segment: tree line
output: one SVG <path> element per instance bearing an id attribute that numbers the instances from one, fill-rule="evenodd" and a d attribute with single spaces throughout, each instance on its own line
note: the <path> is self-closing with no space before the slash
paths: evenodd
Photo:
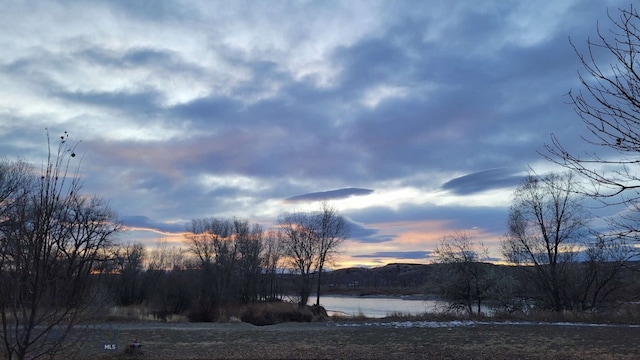
<path id="1" fill-rule="evenodd" d="M 512 264 L 519 265 L 521 280 L 515 284 L 513 278 L 502 276 L 496 281 L 493 269 L 481 263 L 486 249 L 465 234 L 457 234 L 444 238 L 436 252 L 437 261 L 455 264 L 454 269 L 443 275 L 442 280 L 455 279 L 445 283 L 442 293 L 472 313 L 472 303 L 479 312 L 481 302 L 499 299 L 504 292 L 510 300 L 519 292 L 519 298 L 533 301 L 536 306 L 560 312 L 567 310 L 597 310 L 613 305 L 613 294 L 629 285 L 629 277 L 635 277 L 632 260 L 638 260 L 637 245 L 640 233 L 640 178 L 637 172 L 640 149 L 640 104 L 638 93 L 640 74 L 637 70 L 640 51 L 640 16 L 632 2 L 628 7 L 608 14 L 610 29 L 597 29 L 597 36 L 586 40 L 586 51 L 570 40 L 582 68 L 578 75 L 581 87 L 570 91 L 568 95 L 571 104 L 588 131 L 583 139 L 589 150 L 577 152 L 568 149 L 554 133 L 541 155 L 552 163 L 564 167 L 568 172 L 564 174 L 529 175 L 515 192 L 507 223 L 508 231 L 501 244 L 503 256 Z M 613 216 L 598 218 L 587 212 L 582 204 L 588 199 L 603 207 L 623 208 Z"/>
<path id="2" fill-rule="evenodd" d="M 265 230 L 260 224 L 252 224 L 246 219 L 212 217 L 192 220 L 187 226 L 185 238 L 186 247 L 169 246 L 166 241 L 161 241 L 155 248 L 146 248 L 140 243 L 127 244 L 113 249 L 111 260 L 101 270 L 106 276 L 106 293 L 110 294 L 117 306 L 124 306 L 145 304 L 156 311 L 159 316 L 188 312 L 191 319 L 198 321 L 214 321 L 225 307 L 248 303 L 294 299 L 302 306 L 308 303 L 310 294 L 315 291 L 316 295 L 315 304 L 319 306 L 323 269 L 335 255 L 338 245 L 349 236 L 348 224 L 343 216 L 327 203 L 322 203 L 319 212 L 295 212 L 282 215 L 275 229 Z"/>
<path id="3" fill-rule="evenodd" d="M 57 140 L 57 148 L 47 132 L 48 156 L 45 164 L 40 170 L 23 161 L 0 160 L 0 338 L 6 358 L 21 359 L 55 355 L 77 345 L 72 341 L 65 341 L 72 330 L 86 325 L 91 316 L 109 304 L 120 306 L 144 304 L 155 310 L 158 316 L 187 313 L 194 321 L 213 321 L 227 306 L 262 301 L 280 300 L 287 294 L 296 294 L 299 305 L 305 307 L 314 284 L 318 282 L 325 266 L 332 258 L 341 242 L 350 235 L 346 220 L 329 204 L 323 203 L 317 212 L 294 212 L 282 215 L 274 229 L 267 231 L 260 225 L 238 218 L 205 218 L 192 220 L 187 227 L 186 248 L 175 248 L 163 243 L 151 251 L 139 243 L 119 244 L 116 235 L 122 228 L 115 213 L 104 200 L 96 196 L 83 194 L 76 147 L 66 132 Z M 288 289 L 281 275 L 290 277 Z"/>
<path id="4" fill-rule="evenodd" d="M 601 229 L 594 227 L 594 220 L 582 204 L 583 196 L 575 192 L 576 182 L 570 172 L 562 175 L 528 176 L 515 191 L 507 222 L 507 233 L 500 243 L 502 256 L 510 266 L 497 266 L 488 263 L 488 249 L 481 243 L 474 241 L 470 234 L 461 232 L 443 238 L 433 254 L 437 262 L 450 265 L 440 268 L 436 289 L 452 306 L 472 314 L 482 314 L 488 307 L 509 312 L 524 311 L 534 308 L 559 312 L 570 311 L 604 311 L 631 300 L 639 294 L 629 293 L 630 287 L 636 285 L 638 250 L 627 238 L 613 231 L 608 227 Z"/>

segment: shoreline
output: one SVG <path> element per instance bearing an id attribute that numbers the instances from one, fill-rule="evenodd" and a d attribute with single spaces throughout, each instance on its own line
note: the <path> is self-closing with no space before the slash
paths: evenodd
<path id="1" fill-rule="evenodd" d="M 359 298 L 382 299 L 414 300 L 435 301 L 443 301 L 439 297 L 435 295 L 415 294 L 363 294 L 343 293 L 335 292 L 337 293 L 320 294 L 320 300 L 324 297 L 341 298 Z M 309 299 L 316 299 L 316 294 L 312 294 Z"/>

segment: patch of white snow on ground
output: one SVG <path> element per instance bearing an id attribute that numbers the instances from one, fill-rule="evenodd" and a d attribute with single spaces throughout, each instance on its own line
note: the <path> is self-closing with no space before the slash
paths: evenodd
<path id="1" fill-rule="evenodd" d="M 429 321 L 375 322 L 349 323 L 341 323 L 335 324 L 335 326 L 342 327 L 380 327 L 403 328 L 430 328 L 463 327 L 472 327 L 478 325 L 527 325 L 531 326 L 542 325 L 565 326 L 598 327 L 619 327 L 638 328 L 640 325 L 610 324 L 582 323 L 560 322 L 514 322 L 510 321 L 504 322 L 488 322 L 465 320 L 467 321 L 449 321 L 445 322 Z"/>

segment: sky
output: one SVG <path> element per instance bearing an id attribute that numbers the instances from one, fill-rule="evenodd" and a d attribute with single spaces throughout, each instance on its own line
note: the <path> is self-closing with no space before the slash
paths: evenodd
<path id="1" fill-rule="evenodd" d="M 271 228 L 285 212 L 318 210 L 323 199 L 339 211 L 351 224 L 351 237 L 344 242 L 332 267 L 377 266 L 397 262 L 426 263 L 442 237 L 461 231 L 490 248 L 492 257 L 500 258 L 499 243 L 504 237 L 512 192 L 530 170 L 540 173 L 557 170 L 540 155 L 553 133 L 569 150 L 588 151 L 581 137 L 586 130 L 565 96 L 570 89 L 579 89 L 580 62 L 568 39 L 584 50 L 585 40 L 608 26 L 607 12 L 628 6 L 628 2 L 579 0 L 547 1 L 468 0 L 392 1 L 177 1 L 99 0 L 27 1 L 2 0 L 0 12 L 0 155 L 41 164 L 46 159 L 46 129 L 53 139 L 67 131 L 71 140 L 79 142 L 76 151 L 85 191 L 107 199 L 127 229 L 119 238 L 152 246 L 161 240 L 181 246 L 186 223 L 204 217 L 240 217 Z"/>

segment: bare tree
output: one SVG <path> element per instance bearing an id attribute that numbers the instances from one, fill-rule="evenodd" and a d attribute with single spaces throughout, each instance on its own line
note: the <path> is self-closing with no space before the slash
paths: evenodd
<path id="1" fill-rule="evenodd" d="M 75 157 L 74 146 L 68 146 L 66 133 L 61 138 L 56 152 L 52 151 L 49 141 L 49 155 L 40 175 L 36 169 L 21 162 L 3 166 L 0 189 L 10 189 L 0 202 L 0 308 L 2 327 L 0 334 L 6 357 L 10 359 L 20 359 L 50 356 L 65 349 L 70 332 L 79 322 L 90 299 L 92 280 L 91 275 L 105 248 L 111 245 L 113 236 L 120 228 L 116 221 L 116 217 L 103 200 L 93 196 L 80 195 L 81 183 L 78 171 L 70 172 L 71 160 Z"/>
<path id="2" fill-rule="evenodd" d="M 187 250 L 180 247 L 174 246 L 170 247 L 167 239 L 163 238 L 158 240 L 156 245 L 154 248 L 148 249 L 149 254 L 148 269 L 153 270 L 158 270 L 167 271 L 175 269 L 182 270 L 186 267 L 185 262 L 186 264 L 185 254 Z"/>
<path id="3" fill-rule="evenodd" d="M 190 250 L 198 259 L 202 267 L 209 267 L 214 263 L 216 255 L 216 248 L 215 243 L 228 236 L 230 232 L 228 221 L 223 219 L 209 218 L 203 219 L 194 219 L 187 227 L 187 232 L 186 236 L 188 241 Z"/>
<path id="4" fill-rule="evenodd" d="M 188 265 L 186 258 L 186 250 L 176 246 L 169 246 L 167 239 L 160 239 L 154 248 L 148 249 L 149 259 L 147 270 L 147 277 L 150 284 L 150 294 L 149 303 L 153 310 L 157 316 L 166 320 L 168 315 L 181 313 L 189 307 L 191 299 L 192 281 L 189 281 L 191 275 L 187 269 Z"/>
<path id="5" fill-rule="evenodd" d="M 594 240 L 585 246 L 583 261 L 575 267 L 575 278 L 581 281 L 574 281 L 574 286 L 580 286 L 574 296 L 577 307 L 581 310 L 596 310 L 608 306 L 614 306 L 618 304 L 609 304 L 610 300 L 617 292 L 626 288 L 632 283 L 634 277 L 623 276 L 632 260 L 638 256 L 639 251 L 634 245 L 627 243 L 626 237 L 621 237 L 615 234 L 595 234 Z"/>
<path id="6" fill-rule="evenodd" d="M 225 295 L 226 275 L 220 274 L 221 268 L 228 266 L 229 244 L 227 243 L 232 231 L 232 227 L 230 221 L 226 219 L 210 218 L 203 219 L 194 219 L 187 227 L 187 233 L 186 237 L 191 251 L 199 261 L 199 267 L 201 272 L 200 287 L 200 293 L 198 303 L 198 307 L 195 312 L 200 320 L 207 321 L 211 321 L 217 316 L 216 312 Z"/>
<path id="7" fill-rule="evenodd" d="M 252 224 L 246 219 L 231 218 L 233 219 L 207 218 L 193 220 L 188 229 L 187 237 L 191 250 L 199 260 L 199 264 L 203 274 L 201 292 L 201 305 L 206 313 L 214 315 L 213 311 L 218 307 L 233 301 L 241 301 L 248 302 L 257 299 L 257 285 L 261 267 L 262 236 L 263 230 L 261 226 Z"/>
<path id="8" fill-rule="evenodd" d="M 482 315 L 482 304 L 495 292 L 492 288 L 496 286 L 496 273 L 492 264 L 482 262 L 488 258 L 488 249 L 481 244 L 477 244 L 465 233 L 456 233 L 456 234 L 444 237 L 434 252 L 435 262 L 442 264 L 438 272 L 439 294 L 447 300 L 453 309 L 463 309 L 469 314 L 474 314 L 474 307 L 476 315 Z"/>
<path id="9" fill-rule="evenodd" d="M 237 274 L 240 278 L 236 281 L 240 286 L 240 296 L 243 303 L 251 302 L 258 299 L 258 288 L 259 280 L 263 267 L 263 259 L 262 255 L 263 247 L 263 227 L 257 224 L 251 225 L 247 220 L 234 219 L 235 229 L 236 227 L 235 240 L 237 244 L 238 268 Z"/>
<path id="10" fill-rule="evenodd" d="M 327 261 L 331 261 L 336 253 L 337 249 L 343 241 L 349 237 L 350 231 L 347 223 L 344 217 L 339 214 L 336 209 L 325 202 L 322 202 L 320 214 L 316 215 L 317 227 L 316 234 L 318 238 L 318 259 L 317 270 L 318 276 L 316 294 L 316 305 L 320 306 L 321 284 L 322 272 Z"/>
<path id="11" fill-rule="evenodd" d="M 629 262 L 639 253 L 636 248 L 627 243 L 627 238 L 614 232 L 602 233 L 588 227 L 591 221 L 590 215 L 581 204 L 584 195 L 576 192 L 577 183 L 571 172 L 563 175 L 552 174 L 540 177 L 528 176 L 514 194 L 514 203 L 510 209 L 508 223 L 509 231 L 506 238 L 502 243 L 503 255 L 513 263 L 527 265 L 520 268 L 528 273 L 527 280 L 534 285 L 534 291 L 542 306 L 556 311 L 571 310 L 593 310 L 608 306 L 608 302 L 615 293 L 630 284 L 622 275 Z"/>
<path id="12" fill-rule="evenodd" d="M 278 275 L 283 262 L 284 248 L 284 243 L 278 235 L 278 232 L 274 230 L 266 231 L 264 238 L 262 250 L 263 267 L 264 277 L 262 295 L 263 300 L 274 301 L 280 299 L 278 296 L 282 291 L 282 283 L 279 279 Z"/>
<path id="13" fill-rule="evenodd" d="M 310 213 L 297 212 L 283 215 L 279 221 L 279 226 L 286 256 L 291 266 L 299 276 L 299 288 L 300 304 L 305 306 L 311 293 L 312 286 L 317 277 L 317 294 L 316 305 L 319 305 L 321 281 L 321 274 L 326 264 L 336 253 L 338 247 L 349 235 L 349 230 L 346 220 L 332 207 L 326 203 L 322 203 L 320 212 Z"/>
<path id="14" fill-rule="evenodd" d="M 140 242 L 130 243 L 114 247 L 113 255 L 114 271 L 118 275 L 113 278 L 115 284 L 113 290 L 118 305 L 125 306 L 136 304 L 137 305 L 141 304 L 146 298 L 146 292 L 144 268 L 144 263 L 146 256 L 145 248 Z"/>
<path id="15" fill-rule="evenodd" d="M 5 158 L 0 158 L 0 218 L 4 218 L 9 212 L 13 206 L 19 204 L 18 198 L 17 197 L 32 180 L 32 166 L 23 161 L 10 162 Z"/>
<path id="16" fill-rule="evenodd" d="M 308 214 L 300 213 L 291 213 L 280 217 L 279 224 L 280 237 L 283 243 L 285 255 L 289 265 L 297 275 L 299 303 L 302 306 L 306 305 L 311 292 L 313 281 L 315 277 L 315 267 L 317 262 L 316 243 L 315 235 L 312 229 L 312 223 Z"/>
<path id="17" fill-rule="evenodd" d="M 596 38 L 586 40 L 587 50 L 584 54 L 571 42 L 584 70 L 578 74 L 582 87 L 577 91 L 571 90 L 569 95 L 575 110 L 590 132 L 590 137 L 584 137 L 585 142 L 595 148 L 592 153 L 577 154 L 565 148 L 557 138 L 552 135 L 552 143 L 546 145 L 547 153 L 543 155 L 548 159 L 570 169 L 589 181 L 592 186 L 580 188 L 581 192 L 610 204 L 626 203 L 632 211 L 629 217 L 625 216 L 615 224 L 620 235 L 638 239 L 640 230 L 637 225 L 638 221 L 640 193 L 640 178 L 636 167 L 640 161 L 637 157 L 640 153 L 640 74 L 638 70 L 638 55 L 640 51 L 640 17 L 635 7 L 631 5 L 626 9 L 619 9 L 616 17 L 608 14 L 612 27 L 610 31 L 604 32 L 598 28 Z"/>
<path id="18" fill-rule="evenodd" d="M 531 270 L 531 279 L 537 286 L 537 291 L 543 295 L 542 300 L 544 305 L 557 311 L 561 311 L 568 307 L 567 288 L 571 281 L 568 277 L 570 264 L 575 262 L 579 245 L 584 242 L 586 234 L 586 214 L 574 192 L 575 182 L 570 173 L 562 176 L 553 174 L 541 177 L 528 176 L 514 194 L 514 202 L 509 211 L 507 238 L 502 243 L 503 253 L 507 259 L 516 264 L 527 265 L 524 269 Z"/>

